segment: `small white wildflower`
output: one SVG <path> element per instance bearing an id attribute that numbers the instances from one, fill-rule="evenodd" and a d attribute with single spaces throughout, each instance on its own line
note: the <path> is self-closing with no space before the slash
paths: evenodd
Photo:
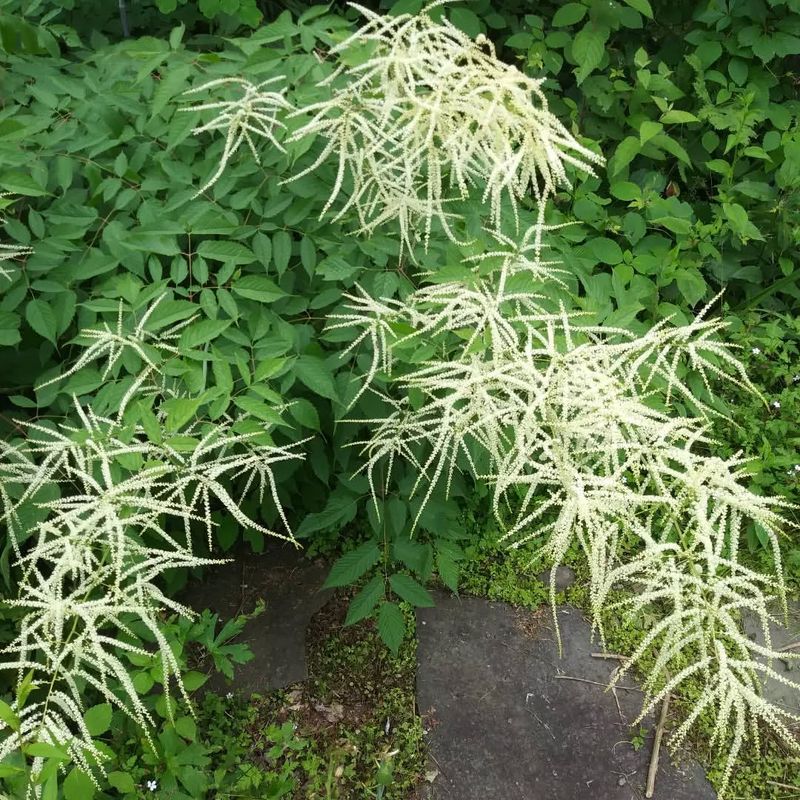
<path id="1" fill-rule="evenodd" d="M 780 401 L 776 400 L 772 402 L 772 407 L 776 409 L 780 409 L 781 408 L 781 404 Z"/>
<path id="2" fill-rule="evenodd" d="M 158 788 L 158 784 L 156 780 L 151 779 L 146 782 L 146 788 L 151 792 L 155 792 Z"/>
<path id="3" fill-rule="evenodd" d="M 760 348 L 756 347 L 753 347 L 751 351 L 753 355 L 759 355 L 761 352 Z"/>
<path id="4" fill-rule="evenodd" d="M 226 693 L 225 698 L 230 701 L 234 698 L 233 692 L 230 691 Z"/>
<path id="5" fill-rule="evenodd" d="M 793 376 L 793 382 L 800 382 L 800 374 L 797 374 Z"/>
<path id="6" fill-rule="evenodd" d="M 794 469 L 795 472 L 800 472 L 800 464 L 795 464 Z"/>

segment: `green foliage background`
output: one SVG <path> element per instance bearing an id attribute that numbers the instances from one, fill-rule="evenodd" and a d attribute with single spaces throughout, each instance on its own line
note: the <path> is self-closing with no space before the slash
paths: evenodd
<path id="1" fill-rule="evenodd" d="M 312 552 L 345 552 L 330 575 L 330 586 L 360 583 L 347 620 L 352 623 L 376 613 L 385 642 L 397 650 L 406 627 L 399 600 L 422 606 L 431 601 L 423 585 L 433 577 L 456 589 L 464 559 L 463 500 L 479 501 L 486 489 L 456 482 L 450 499 L 434 496 L 412 540 L 407 529 L 419 501 L 406 497 L 414 476 L 401 473 L 378 514 L 368 502 L 368 482 L 357 474 L 359 428 L 342 418 L 370 418 L 378 407 L 367 394 L 347 413 L 369 354 L 341 355 L 348 335 L 324 330 L 325 320 L 357 282 L 374 296 L 403 296 L 416 286 L 417 265 L 401 257 L 391 229 L 370 238 L 352 236 L 352 219 L 333 224 L 319 215 L 336 174 L 332 163 L 293 183 L 280 182 L 313 162 L 321 143 L 307 140 L 288 146 L 286 155 L 266 147 L 257 166 L 243 148 L 213 189 L 193 197 L 217 166 L 223 141 L 190 135 L 199 115 L 179 111 L 182 91 L 218 76 L 243 75 L 254 81 L 284 75 L 292 102 L 299 107 L 325 96 L 314 84 L 333 70 L 325 51 L 352 31 L 355 13 L 343 7 L 228 0 L 132 2 L 127 21 L 133 36 L 123 39 L 116 4 L 105 2 L 0 0 L 0 191 L 8 191 L 3 240 L 32 246 L 35 252 L 0 282 L 0 436 L 13 441 L 21 418 L 56 421 L 70 415 L 72 397 L 112 415 L 142 365 L 126 356 L 109 380 L 90 365 L 65 380 L 38 388 L 76 359 L 79 330 L 116 321 L 120 307 L 131 326 L 157 296 L 167 294 L 147 326 L 153 331 L 200 313 L 182 335 L 175 355 L 159 365 L 177 396 L 167 405 L 166 434 L 178 443 L 193 418 L 218 419 L 233 409 L 270 424 L 275 444 L 306 440 L 307 466 L 287 466 L 280 474 L 280 492 L 298 535 Z M 721 454 L 742 449 L 757 457 L 755 485 L 799 502 L 800 327 L 800 193 L 800 2 L 603 0 L 532 5 L 521 0 L 479 1 L 448 5 L 447 17 L 468 33 L 489 35 L 502 57 L 546 81 L 555 114 L 603 152 L 609 163 L 596 177 L 581 176 L 556 198 L 552 221 L 578 220 L 551 242 L 573 274 L 572 301 L 599 322 L 642 329 L 669 315 L 681 323 L 724 290 L 712 311 L 729 317 L 754 381 L 764 389 L 766 402 L 732 393 L 713 402 L 731 419 L 718 425 Z M 429 252 L 415 254 L 421 268 L 455 267 L 471 252 L 434 235 Z M 217 545 L 223 553 L 244 542 L 257 551 L 266 545 L 259 532 L 243 532 L 220 514 Z M 10 543 L 3 538 L 0 571 L 9 591 L 14 585 Z M 243 510 L 270 525 L 280 525 L 271 503 Z M 127 422 L 147 425 L 153 410 L 140 404 L 126 411 Z M 800 546 L 787 540 L 790 577 L 800 576 Z M 754 559 L 768 557 L 756 529 L 747 533 Z M 478 207 L 467 211 L 467 232 L 480 234 Z M 392 10 L 415 11 L 422 3 L 400 0 Z M 423 347 L 406 355 L 413 362 L 427 357 Z"/>

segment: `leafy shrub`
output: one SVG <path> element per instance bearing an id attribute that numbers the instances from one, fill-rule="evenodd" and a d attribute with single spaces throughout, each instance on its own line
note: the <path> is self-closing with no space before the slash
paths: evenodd
<path id="1" fill-rule="evenodd" d="M 420 606 L 432 602 L 423 584 L 434 574 L 456 589 L 460 562 L 457 500 L 467 494 L 495 497 L 495 509 L 516 533 L 541 534 L 555 559 L 576 538 L 588 556 L 599 624 L 610 588 L 621 583 L 643 589 L 635 603 L 667 607 L 663 624 L 642 645 L 660 648 L 647 702 L 658 702 L 674 659 L 692 658 L 691 674 L 702 673 L 719 716 L 718 739 L 729 747 L 724 785 L 750 721 L 761 717 L 783 732 L 781 714 L 760 699 L 754 646 L 738 636 L 738 614 L 747 607 L 769 622 L 772 595 L 784 595 L 775 501 L 745 490 L 736 458 L 716 459 L 698 423 L 725 409 L 711 384 L 731 367 L 737 393 L 750 383 L 703 317 L 680 328 L 724 284 L 734 306 L 763 302 L 784 310 L 798 294 L 792 260 L 797 155 L 790 90 L 784 78 L 795 42 L 780 10 L 753 5 L 783 35 L 773 50 L 737 16 L 673 3 L 665 16 L 685 35 L 660 34 L 635 53 L 623 34 L 654 14 L 647 2 L 559 6 L 552 26 L 583 25 L 576 36 L 544 31 L 544 20 L 518 9 L 452 8 L 450 28 L 437 7 L 421 17 L 375 18 L 355 40 L 346 17 L 319 6 L 281 16 L 247 36 L 218 39 L 180 24 L 165 37 L 109 43 L 102 33 L 3 16 L 3 78 L 11 99 L 0 108 L 0 186 L 18 196 L 7 223 L 0 317 L 0 366 L 9 413 L 0 417 L 11 463 L 6 512 L 20 518 L 4 542 L 0 563 L 7 586 L 25 588 L 28 551 L 70 563 L 47 538 L 25 544 L 36 523 L 61 525 L 72 501 L 83 529 L 93 513 L 91 491 L 73 501 L 57 485 L 39 506 L 23 485 L 47 475 L 50 444 L 37 444 L 39 431 L 76 456 L 63 478 L 142 488 L 148 501 L 119 495 L 113 529 L 162 536 L 158 501 L 225 553 L 242 537 L 257 550 L 271 531 L 323 548 L 366 509 L 366 524 L 331 572 L 329 586 L 367 579 L 350 607 L 349 623 L 376 612 L 382 637 L 396 650 L 406 631 L 398 598 Z M 481 101 L 526 114 L 546 139 L 526 140 L 510 112 L 487 131 L 470 106 L 447 110 L 462 79 Z M 392 65 L 391 48 L 405 39 L 377 33 L 384 25 L 423 36 L 413 94 L 401 98 L 411 72 Z M 54 792 L 63 735 L 28 747 L 38 784 Z M 544 83 L 502 64 L 480 29 L 510 32 L 499 54 L 523 53 L 523 66 L 551 73 Z M 767 545 L 763 574 L 737 558 L 742 530 Z M 599 159 L 575 128 L 613 152 L 605 177 L 583 176 L 574 169 Z M 6 726 L 16 728 L 34 683 L 20 675 L 15 706 L 4 709 Z M 171 480 L 148 485 L 134 456 L 153 456 Z M 199 459 L 218 435 L 225 453 L 218 468 Z M 738 64 L 747 46 L 768 68 L 745 71 Z M 112 459 L 92 464 L 106 436 L 115 441 Z M 69 711 L 77 728 L 83 687 L 76 687 Z M 759 226 L 774 218 L 781 234 L 768 241 Z M 160 641 L 166 675 L 180 669 Z M 299 470 L 292 455 L 303 446 L 310 469 Z M 215 91 L 191 110 L 180 99 Z M 621 75 L 593 73 L 615 58 Z M 522 90 L 534 92 L 540 105 L 520 106 Z M 170 605 L 155 579 L 145 590 Z M 249 491 L 256 476 L 271 497 Z M 481 152 L 464 150 L 477 130 Z M 327 208 L 340 192 L 346 198 L 331 215 Z M 691 94 L 693 111 L 674 107 Z M 417 90 L 439 104 L 433 114 Z M 106 620 L 127 636 L 124 620 Z M 119 696 L 100 681 L 105 700 Z M 684 593 L 697 601 L 684 613 Z"/>

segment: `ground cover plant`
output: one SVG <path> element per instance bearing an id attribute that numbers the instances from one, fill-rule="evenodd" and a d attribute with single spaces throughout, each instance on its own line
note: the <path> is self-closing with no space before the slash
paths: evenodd
<path id="1" fill-rule="evenodd" d="M 769 654 L 740 633 L 743 609 L 771 623 L 798 573 L 790 501 L 797 498 L 796 268 L 797 106 L 792 57 L 800 52 L 797 9 L 782 2 L 733 8 L 564 3 L 531 15 L 519 6 L 396 4 L 390 18 L 367 8 L 293 7 L 259 21 L 249 5 L 137 4 L 123 21 L 104 3 L 88 27 L 83 10 L 6 0 L 0 7 L 4 97 L 0 109 L 0 190 L 6 192 L 0 304 L 3 458 L 4 691 L 4 776 L 18 793 L 73 797 L 134 791 L 125 770 L 103 771 L 108 725 L 127 713 L 145 731 L 191 728 L 182 644 L 193 635 L 174 596 L 189 573 L 244 542 L 258 551 L 269 534 L 293 538 L 313 551 L 338 552 L 328 585 L 358 585 L 345 621 L 374 617 L 382 639 L 396 652 L 409 632 L 401 602 L 427 606 L 433 576 L 454 590 L 470 552 L 461 523 L 465 495 L 483 499 L 513 543 L 538 539 L 551 561 L 581 549 L 588 563 L 594 619 L 657 608 L 662 622 L 630 649 L 647 670 L 650 706 L 677 682 L 700 679 L 704 686 L 677 737 L 714 707 L 713 739 L 721 745 L 720 790 L 724 790 L 745 737 L 756 736 L 763 721 L 791 742 L 790 719 L 759 696 L 760 674 L 776 675 L 751 656 Z M 194 784 L 200 757 L 173 786 L 190 797 L 211 789 Z M 759 456 L 753 481 L 738 450 Z M 729 349 L 721 318 L 743 350 Z"/>

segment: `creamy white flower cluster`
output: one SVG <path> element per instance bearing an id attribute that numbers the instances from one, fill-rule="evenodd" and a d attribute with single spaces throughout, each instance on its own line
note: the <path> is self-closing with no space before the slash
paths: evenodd
<path id="1" fill-rule="evenodd" d="M 658 657 L 646 676 L 643 716 L 669 691 L 691 677 L 700 676 L 707 686 L 701 702 L 676 732 L 676 742 L 709 706 L 717 710 L 716 740 L 729 746 L 724 786 L 747 733 L 757 736 L 758 720 L 788 737 L 788 724 L 800 717 L 762 699 L 761 680 L 765 675 L 800 688 L 768 666 L 777 655 L 770 645 L 769 625 L 785 602 L 779 535 L 787 523 L 780 514 L 783 501 L 755 494 L 746 488 L 746 460 L 709 457 L 708 423 L 715 410 L 696 400 L 685 376 L 692 371 L 711 390 L 713 378 L 725 378 L 754 391 L 744 370 L 718 336 L 725 324 L 702 315 L 685 327 L 658 324 L 643 335 L 587 324 L 551 303 L 541 291 L 542 282 L 559 278 L 559 265 L 539 260 L 539 246 L 530 244 L 489 253 L 474 264 L 473 280 L 427 285 L 403 299 L 372 300 L 364 293 L 351 295 L 344 310 L 331 320 L 331 327 L 355 329 L 353 344 L 369 343 L 374 353 L 362 391 L 393 369 L 392 350 L 413 345 L 443 356 L 403 370 L 389 382 L 386 417 L 356 421 L 372 426 L 370 438 L 360 442 L 365 470 L 376 497 L 388 491 L 395 459 L 404 458 L 419 474 L 413 490 L 423 492 L 423 508 L 437 486 L 449 490 L 455 471 L 464 470 L 494 485 L 494 508 L 499 520 L 514 515 L 505 538 L 515 547 L 531 541 L 556 564 L 576 541 L 589 564 L 591 605 L 600 634 L 609 613 L 654 613 L 661 618 L 627 663 L 639 664 L 646 652 Z M 770 544 L 776 572 L 765 576 L 744 565 L 739 557 L 740 541 L 747 526 L 756 526 Z M 755 644 L 742 631 L 742 613 L 755 614 L 764 632 L 766 645 Z M 631 599 L 617 600 L 619 590 L 629 590 Z M 527 270 L 529 281 L 512 280 Z M 640 554 L 630 559 L 631 543 Z"/>
<path id="2" fill-rule="evenodd" d="M 337 214 L 337 218 L 352 208 L 358 213 L 362 232 L 370 232 L 386 221 L 398 222 L 403 243 L 411 249 L 412 237 L 422 230 L 426 244 L 436 219 L 449 237 L 456 239 L 451 224 L 454 215 L 448 208 L 454 199 L 465 199 L 475 191 L 489 205 L 491 225 L 500 231 L 505 197 L 509 202 L 511 213 L 516 220 L 518 203 L 531 193 L 537 202 L 549 196 L 557 184 L 569 185 L 566 164 L 590 172 L 603 159 L 577 141 L 549 109 L 540 81 L 497 59 L 492 44 L 484 37 L 473 40 L 444 19 L 435 22 L 430 14 L 436 2 L 417 15 L 383 16 L 354 3 L 368 23 L 331 51 L 342 54 L 355 44 L 372 48 L 370 57 L 356 66 L 341 65 L 323 84 L 335 87 L 330 99 L 298 109 L 293 115 L 311 114 L 313 118 L 291 135 L 291 141 L 313 134 L 324 136 L 326 144 L 316 161 L 295 178 L 314 171 L 331 155 L 338 159 L 338 175 L 325 208 L 326 212 L 346 185 L 350 195 Z"/>
<path id="3" fill-rule="evenodd" d="M 132 717 L 146 732 L 155 722 L 132 682 L 125 660 L 126 654 L 155 658 L 159 664 L 167 701 L 173 685 L 188 703 L 178 661 L 162 631 L 161 616 L 165 611 L 191 617 L 194 612 L 162 592 L 156 580 L 164 571 L 221 562 L 196 555 L 192 543 L 194 528 L 205 529 L 211 547 L 213 505 L 221 507 L 241 526 L 290 540 L 247 516 L 241 507 L 244 497 L 256 492 L 262 503 L 268 494 L 289 532 L 272 471 L 275 464 L 302 457 L 296 449 L 263 444 L 264 427 L 252 420 L 246 426 L 225 418 L 210 425 L 197 424 L 182 431 L 183 447 L 171 442 L 169 437 L 126 423 L 121 413 L 113 419 L 100 417 L 75 402 L 77 425 L 24 422 L 28 435 L 17 444 L 0 443 L 0 521 L 9 532 L 21 573 L 16 597 L 5 601 L 21 613 L 17 638 L 3 649 L 0 669 L 17 671 L 19 683 L 34 688 L 27 701 L 12 709 L 18 724 L 0 723 L 0 761 L 23 744 L 37 741 L 64 747 L 90 776 L 103 759 L 83 721 L 83 689 L 90 686 L 108 703 Z M 79 365 L 106 355 L 110 369 L 125 349 L 139 354 L 149 375 L 156 371 L 154 354 L 161 343 L 145 330 L 152 307 L 129 334 L 122 328 L 97 330 Z M 232 480 L 242 483 L 241 495 L 231 496 Z M 137 382 L 129 400 L 140 397 L 141 382 Z M 165 421 L 156 407 L 154 422 L 159 427 Z"/>

